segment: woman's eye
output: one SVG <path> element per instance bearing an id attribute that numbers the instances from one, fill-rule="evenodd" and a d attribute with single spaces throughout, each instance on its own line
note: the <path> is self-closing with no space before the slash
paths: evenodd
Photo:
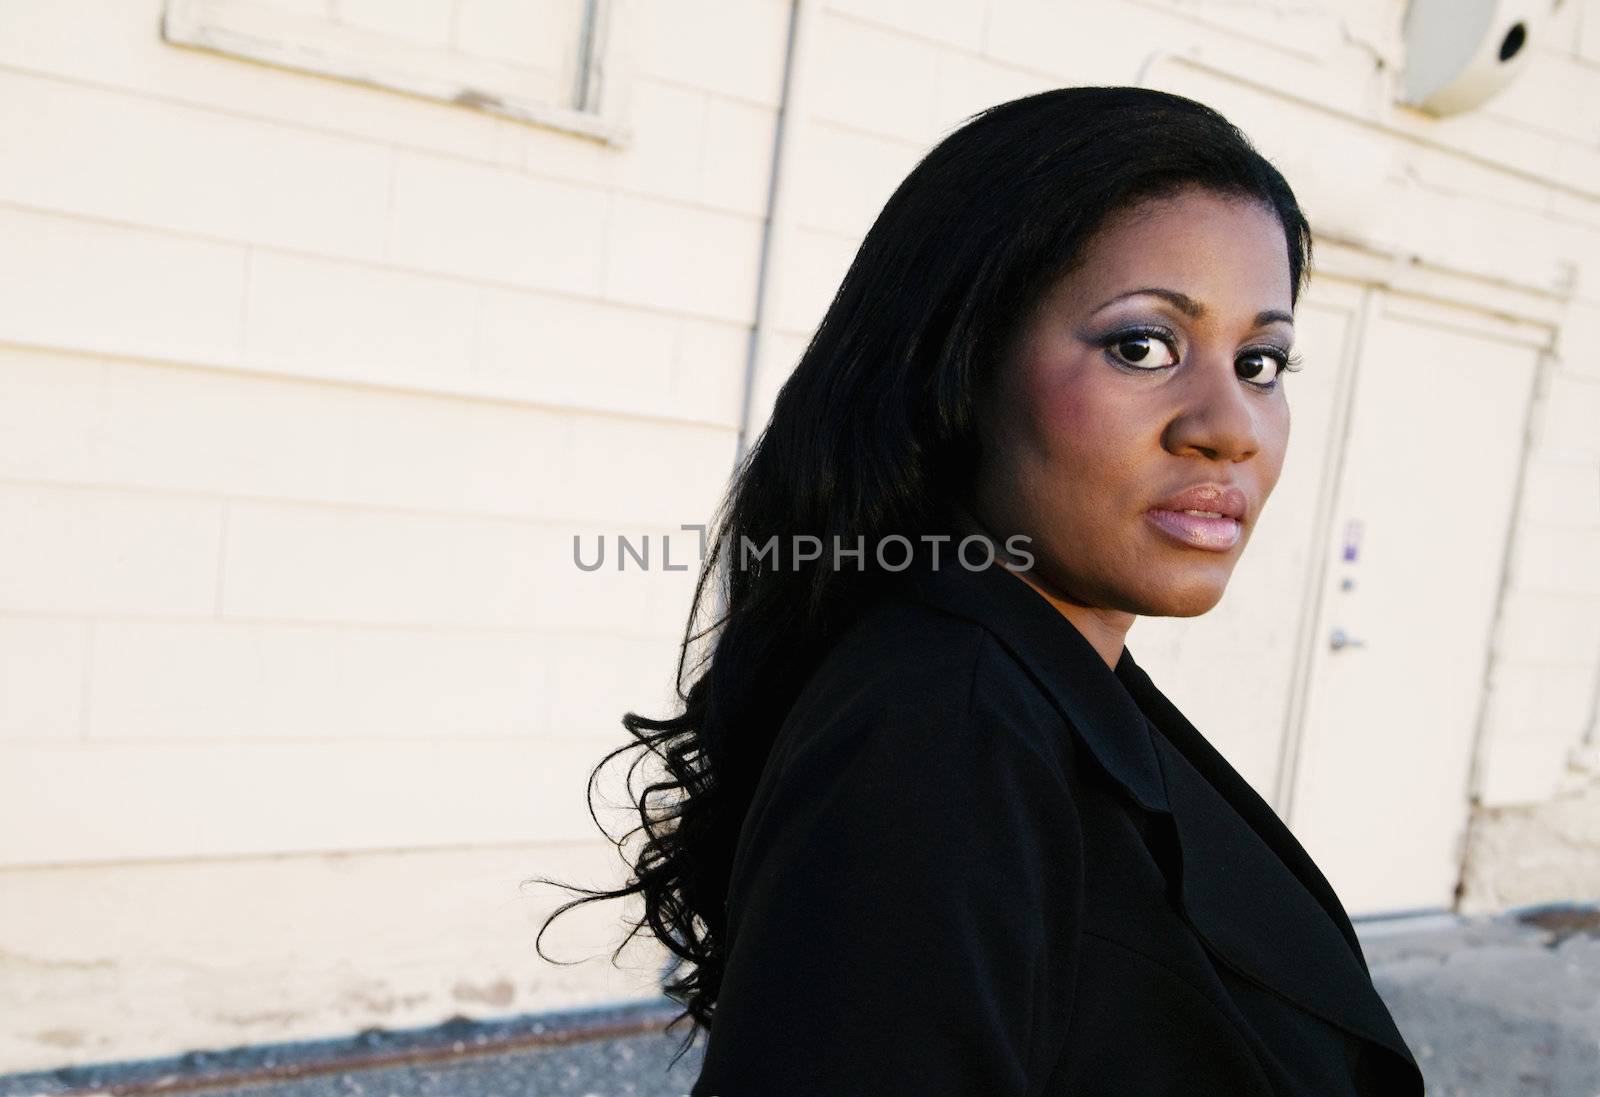
<path id="1" fill-rule="evenodd" d="M 1123 363 L 1137 368 L 1156 369 L 1173 365 L 1176 360 L 1168 344 L 1161 337 L 1151 334 L 1132 333 L 1111 338 L 1108 345 Z"/>
<path id="2" fill-rule="evenodd" d="M 1248 353 L 1239 359 L 1236 367 L 1239 376 L 1254 383 L 1266 386 L 1272 386 L 1288 367 L 1287 358 L 1275 351 L 1267 350 L 1257 350 Z"/>

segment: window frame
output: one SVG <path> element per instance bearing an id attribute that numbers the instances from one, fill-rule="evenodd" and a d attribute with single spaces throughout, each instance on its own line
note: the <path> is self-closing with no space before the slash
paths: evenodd
<path id="1" fill-rule="evenodd" d="M 165 0 L 161 34 L 168 43 L 453 104 L 615 145 L 627 144 L 628 133 L 616 111 L 617 99 L 611 86 L 616 53 L 612 25 L 619 0 L 582 0 L 576 81 L 569 106 L 540 102 L 491 87 L 474 86 L 427 64 L 427 54 L 442 52 L 438 46 L 400 44 L 378 33 L 340 25 L 330 18 L 275 11 L 240 0 Z M 361 39 L 370 37 L 380 49 L 361 50 Z M 327 25 L 312 28 L 318 19 Z"/>

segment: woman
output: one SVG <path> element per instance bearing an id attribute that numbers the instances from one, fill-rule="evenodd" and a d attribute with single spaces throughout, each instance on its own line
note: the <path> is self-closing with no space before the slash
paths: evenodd
<path id="1" fill-rule="evenodd" d="M 589 898 L 642 894 L 647 925 L 681 960 L 668 991 L 709 1035 L 695 1097 L 834 1095 L 1422 1094 L 1422 1076 L 1378 994 L 1341 902 L 1282 822 L 1138 667 L 1123 640 L 1137 615 L 1195 616 L 1216 605 L 1277 480 L 1287 446 L 1293 313 L 1310 261 L 1310 230 L 1285 180 L 1224 117 L 1187 98 L 1141 88 L 1079 87 L 1038 94 L 983 111 L 930 152 L 884 206 L 728 495 L 696 597 L 722 581 L 727 604 L 676 718 L 623 720 L 667 772 L 638 802 L 647 835 L 628 886 Z M 1251 689 L 1248 652 L 1229 690 Z M 690 625 L 679 674 L 699 638 Z"/>

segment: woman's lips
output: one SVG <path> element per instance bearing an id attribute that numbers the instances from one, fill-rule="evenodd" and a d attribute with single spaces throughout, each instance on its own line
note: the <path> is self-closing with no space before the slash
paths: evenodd
<path id="1" fill-rule="evenodd" d="M 1207 516 L 1202 513 L 1152 508 L 1145 513 L 1155 527 L 1187 546 L 1217 552 L 1229 551 L 1238 543 L 1242 532 L 1242 523 L 1234 518 L 1219 516 Z"/>

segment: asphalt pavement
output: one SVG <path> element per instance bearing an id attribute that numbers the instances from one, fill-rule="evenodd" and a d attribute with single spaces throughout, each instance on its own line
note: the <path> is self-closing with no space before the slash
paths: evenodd
<path id="1" fill-rule="evenodd" d="M 1446 916 L 1357 924 L 1374 982 L 1423 1068 L 1429 1097 L 1600 1097 L 1600 909 L 1590 906 L 1540 909 L 1469 918 Z M 250 1050 L 255 1080 L 244 1083 L 202 1078 L 193 1056 L 174 1061 L 0 1078 L 0 1097 L 84 1097 L 88 1094 L 190 1093 L 211 1097 L 684 1097 L 698 1074 L 700 1045 L 672 1063 L 686 1029 L 682 1023 L 666 1035 L 658 1031 L 506 1050 L 503 1044 L 545 1024 L 523 1021 L 519 1030 L 477 1027 L 471 1040 L 447 1027 L 414 1035 L 367 1034 L 366 1047 L 391 1058 L 389 1065 L 360 1065 L 360 1040 L 314 1054 Z M 406 1063 L 392 1061 L 408 1047 L 429 1052 Z M 296 1077 L 263 1077 L 263 1071 L 296 1072 Z"/>

